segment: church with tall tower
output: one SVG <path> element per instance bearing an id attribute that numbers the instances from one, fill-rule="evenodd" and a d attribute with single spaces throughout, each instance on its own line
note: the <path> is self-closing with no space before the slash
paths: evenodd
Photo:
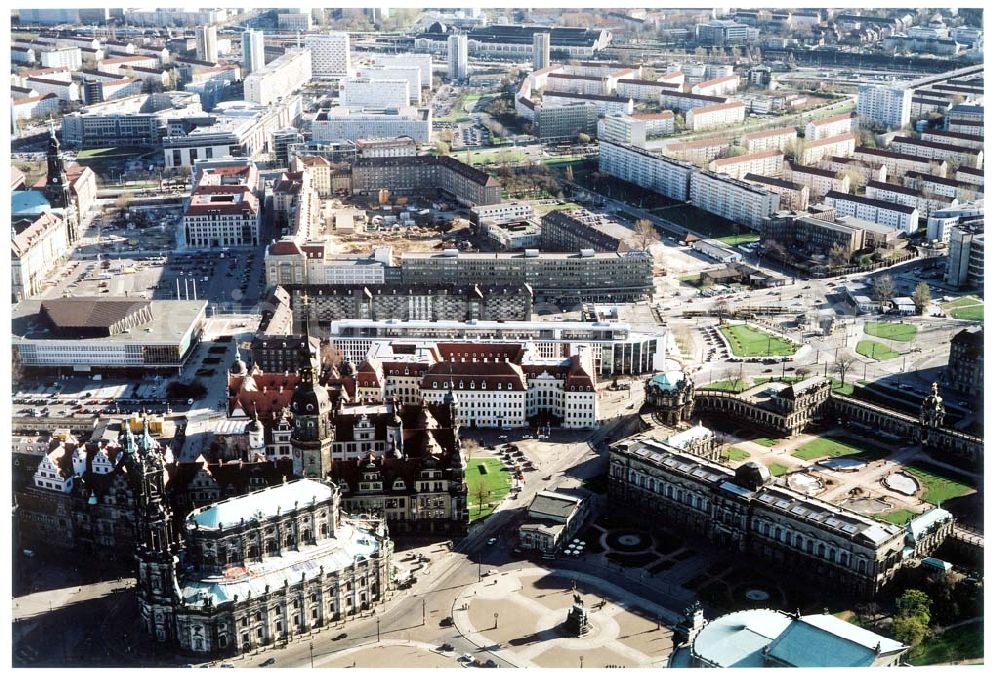
<path id="1" fill-rule="evenodd" d="M 42 191 L 52 208 L 63 210 L 69 244 L 72 245 L 80 239 L 80 217 L 78 203 L 73 197 L 71 185 L 54 127 L 50 127 L 50 134 L 47 151 L 47 171 L 46 182 Z"/>

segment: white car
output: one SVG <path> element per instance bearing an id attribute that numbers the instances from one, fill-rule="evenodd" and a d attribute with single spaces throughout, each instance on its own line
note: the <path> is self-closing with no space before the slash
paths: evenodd
<path id="1" fill-rule="evenodd" d="M 493 537 L 491 537 L 487 542 L 488 545 L 495 545 L 497 542 L 497 538 Z"/>

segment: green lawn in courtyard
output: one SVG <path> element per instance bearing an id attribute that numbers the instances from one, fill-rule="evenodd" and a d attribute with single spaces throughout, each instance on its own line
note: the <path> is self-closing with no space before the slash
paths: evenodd
<path id="1" fill-rule="evenodd" d="M 745 324 L 727 325 L 719 329 L 728 342 L 734 357 L 740 357 L 788 356 L 794 354 L 798 347 L 790 341 L 755 328 Z"/>
<path id="2" fill-rule="evenodd" d="M 795 383 L 801 381 L 806 377 L 796 376 L 773 377 L 767 376 L 763 376 L 759 377 L 753 377 L 754 385 L 758 385 L 762 383 L 770 382 Z"/>
<path id="3" fill-rule="evenodd" d="M 955 627 L 936 635 L 928 637 L 919 645 L 910 651 L 906 657 L 906 662 L 914 666 L 923 666 L 972 659 L 978 659 L 984 657 L 984 626 L 982 620 Z"/>
<path id="4" fill-rule="evenodd" d="M 149 152 L 149 149 L 138 147 L 130 147 L 125 146 L 121 147 L 95 148 L 80 150 L 77 155 L 77 159 L 90 159 L 132 156 L 140 156 Z"/>
<path id="5" fill-rule="evenodd" d="M 466 478 L 469 514 L 471 522 L 484 518 L 492 513 L 507 494 L 511 484 L 510 474 L 505 470 L 501 461 L 494 458 L 470 458 L 466 471 Z M 489 494 L 489 498 L 479 507 L 478 489 L 480 485 L 484 485 Z"/>
<path id="6" fill-rule="evenodd" d="M 904 471 L 911 474 L 918 479 L 924 489 L 920 497 L 924 501 L 931 504 L 939 504 L 954 498 L 975 492 L 975 487 L 966 481 L 939 468 L 918 463 L 905 466 Z"/>
<path id="7" fill-rule="evenodd" d="M 718 240 L 731 246 L 735 246 L 758 242 L 760 238 L 759 234 L 749 233 L 747 234 L 731 235 L 718 238 Z"/>
<path id="8" fill-rule="evenodd" d="M 886 322 L 873 321 L 875 322 L 866 322 L 864 326 L 864 333 L 870 335 L 883 339 L 906 342 L 914 339 L 916 335 L 917 329 L 915 325 L 908 323 Z"/>
<path id="9" fill-rule="evenodd" d="M 782 464 L 778 463 L 772 463 L 768 464 L 768 468 L 772 477 L 779 477 L 784 475 L 788 472 L 788 467 Z"/>
<path id="10" fill-rule="evenodd" d="M 839 394 L 847 396 L 853 396 L 855 385 L 851 383 L 843 383 L 838 379 L 831 379 L 833 391 Z"/>
<path id="11" fill-rule="evenodd" d="M 725 455 L 728 460 L 737 462 L 745 460 L 751 456 L 748 452 L 737 447 L 731 447 L 726 450 Z"/>
<path id="12" fill-rule="evenodd" d="M 710 383 L 700 387 L 699 388 L 711 390 L 718 390 L 738 393 L 745 389 L 742 381 L 738 380 L 734 381 L 726 380 L 721 380 Z"/>
<path id="13" fill-rule="evenodd" d="M 779 441 L 775 439 L 767 437 L 759 437 L 753 439 L 752 442 L 762 446 L 769 447 L 773 447 L 777 445 Z"/>
<path id="14" fill-rule="evenodd" d="M 976 304 L 959 307 L 955 309 L 951 312 L 951 315 L 954 319 L 976 321 L 984 321 L 984 304 Z"/>
<path id="15" fill-rule="evenodd" d="M 870 340 L 863 340 L 858 342 L 855 350 L 860 355 L 880 361 L 897 358 L 900 354 L 884 344 Z"/>
<path id="16" fill-rule="evenodd" d="M 580 209 L 580 205 L 574 202 L 568 201 L 564 201 L 564 204 L 558 204 L 558 202 L 554 202 L 550 204 L 539 204 L 535 205 L 536 212 L 543 215 L 553 211 Z"/>
<path id="17" fill-rule="evenodd" d="M 920 513 L 906 509 L 901 509 L 887 513 L 876 515 L 879 520 L 898 525 L 905 525 L 911 519 Z"/>
<path id="18" fill-rule="evenodd" d="M 973 305 L 982 304 L 982 300 L 971 296 L 964 296 L 940 305 L 943 308 L 950 309 Z"/>
<path id="19" fill-rule="evenodd" d="M 492 163 L 501 164 L 505 163 L 514 164 L 520 163 L 527 159 L 527 155 L 523 150 L 515 149 L 500 149 L 498 150 L 485 150 L 471 151 L 459 150 L 451 152 L 451 156 L 464 162 L 474 165 Z"/>
<path id="20" fill-rule="evenodd" d="M 857 454 L 866 454 L 872 450 L 861 447 L 850 441 L 843 439 L 820 437 L 812 440 L 796 449 L 792 456 L 807 461 L 828 457 L 838 457 Z"/>

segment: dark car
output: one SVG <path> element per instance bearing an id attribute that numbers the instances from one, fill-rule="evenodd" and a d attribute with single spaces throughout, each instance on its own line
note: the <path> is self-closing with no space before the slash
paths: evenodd
<path id="1" fill-rule="evenodd" d="M 348 637 L 348 633 L 340 633 L 332 638 L 333 641 L 337 641 L 345 639 Z"/>
<path id="2" fill-rule="evenodd" d="M 454 648 L 455 649 L 453 645 L 449 643 L 444 643 L 437 648 L 441 651 L 447 652 L 454 651 Z"/>
<path id="3" fill-rule="evenodd" d="M 442 618 L 439 623 L 439 626 L 444 627 L 449 627 L 453 625 L 453 618 L 449 616 L 448 617 Z"/>
<path id="4" fill-rule="evenodd" d="M 260 664 L 261 667 L 265 667 L 268 666 L 273 665 L 276 661 L 274 657 L 270 657 Z"/>

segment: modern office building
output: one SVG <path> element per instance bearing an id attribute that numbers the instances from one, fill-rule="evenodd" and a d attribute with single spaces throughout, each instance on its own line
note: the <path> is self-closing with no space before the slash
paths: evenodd
<path id="1" fill-rule="evenodd" d="M 433 87 L 433 63 L 431 54 L 421 54 L 407 53 L 397 54 L 375 53 L 369 55 L 375 67 L 397 68 L 419 67 L 422 87 L 429 88 Z"/>
<path id="2" fill-rule="evenodd" d="M 423 85 L 422 81 L 421 68 L 415 64 L 408 66 L 391 66 L 363 67 L 358 70 L 358 78 L 376 81 L 387 81 L 406 80 L 409 84 L 410 103 L 419 104 Z M 342 105 L 349 105 L 342 102 Z"/>
<path id="3" fill-rule="evenodd" d="M 331 323 L 330 342 L 344 359 L 360 364 L 376 342 L 445 341 L 458 346 L 467 342 L 491 345 L 529 341 L 534 352 L 541 358 L 562 358 L 576 354 L 579 346 L 587 346 L 593 359 L 594 373 L 607 376 L 649 373 L 662 368 L 671 339 L 666 331 L 654 333 L 634 331 L 629 324 L 618 321 L 539 321 L 478 319 L 462 321 L 421 319 L 415 320 L 388 319 L 384 320 L 343 319 Z"/>
<path id="4" fill-rule="evenodd" d="M 262 211 L 251 187 L 241 186 L 238 192 L 227 186 L 208 186 L 196 188 L 187 204 L 182 221 L 185 243 L 188 248 L 205 249 L 256 246 L 259 242 Z"/>
<path id="5" fill-rule="evenodd" d="M 599 302 L 629 301 L 644 298 L 652 287 L 652 257 L 646 252 L 610 253 L 596 253 L 591 250 L 565 254 L 545 253 L 529 250 L 522 253 L 460 253 L 454 250 L 430 253 L 406 252 L 400 256 L 400 276 L 403 284 L 478 284 L 486 280 L 496 285 L 515 286 L 528 283 L 538 298 L 572 301 L 579 303 L 590 301 Z"/>
<path id="6" fill-rule="evenodd" d="M 707 171 L 692 173 L 690 185 L 690 193 L 691 203 L 697 207 L 755 230 L 759 230 L 764 220 L 779 209 L 780 200 L 778 195 L 758 185 L 734 179 L 729 176 Z"/>
<path id="7" fill-rule="evenodd" d="M 199 60 L 215 63 L 218 59 L 218 41 L 216 27 L 213 25 L 202 25 L 195 28 L 196 46 L 196 53 Z"/>
<path id="8" fill-rule="evenodd" d="M 584 209 L 562 211 L 555 210 L 548 213 L 541 219 L 541 245 L 546 251 L 563 252 L 591 249 L 597 252 L 625 252 L 639 248 L 634 245 L 635 232 L 622 224 L 602 214 L 597 214 Z"/>
<path id="9" fill-rule="evenodd" d="M 551 38 L 549 33 L 542 31 L 533 34 L 533 70 L 538 70 L 549 67 L 550 61 Z"/>
<path id="10" fill-rule="evenodd" d="M 308 8 L 285 11 L 278 11 L 276 15 L 278 29 L 285 31 L 293 31 L 299 33 L 309 32 L 313 28 L 312 15 L 312 10 Z"/>
<path id="11" fill-rule="evenodd" d="M 300 88 L 312 78 L 312 58 L 310 49 L 291 49 L 284 54 L 266 65 L 262 69 L 247 76 L 244 81 L 244 97 L 246 101 L 264 105 L 268 105 L 288 96 Z"/>
<path id="12" fill-rule="evenodd" d="M 340 106 L 355 109 L 359 108 L 380 109 L 400 109 L 409 106 L 411 102 L 411 93 L 410 82 L 406 79 L 347 78 L 340 81 L 338 88 L 338 102 Z"/>
<path id="13" fill-rule="evenodd" d="M 351 72 L 351 55 L 349 34 L 345 32 L 330 32 L 319 34 L 307 34 L 304 39 L 304 45 L 311 51 L 312 59 L 312 77 L 321 80 L 331 80 L 347 77 Z"/>
<path id="14" fill-rule="evenodd" d="M 971 220 L 952 227 L 950 235 L 946 280 L 949 285 L 960 288 L 969 288 L 980 290 L 984 289 L 985 275 L 985 258 L 984 225 L 982 220 Z"/>
<path id="15" fill-rule="evenodd" d="M 170 92 L 159 94 L 139 95 L 110 102 L 87 106 L 78 111 L 62 116 L 62 141 L 67 147 L 84 148 L 105 147 L 109 144 L 124 146 L 159 147 L 173 122 L 182 125 L 186 119 L 206 116 L 197 94 Z"/>
<path id="16" fill-rule="evenodd" d="M 533 106 L 533 118 L 535 125 L 535 134 L 542 143 L 563 140 L 576 140 L 581 132 L 592 137 L 597 134 L 600 117 L 600 109 L 588 100 L 565 105 L 547 104 L 538 104 Z"/>
<path id="17" fill-rule="evenodd" d="M 108 370 L 118 370 L 131 368 L 174 371 L 183 366 L 191 351 L 198 343 L 204 322 L 207 301 L 150 301 L 142 299 L 73 297 L 75 298 L 23 301 L 14 307 L 12 318 L 13 347 L 24 365 L 41 369 L 99 373 Z"/>
<path id="18" fill-rule="evenodd" d="M 459 33 L 450 35 L 447 39 L 448 77 L 454 81 L 465 81 L 468 77 L 468 35 Z"/>
<path id="19" fill-rule="evenodd" d="M 910 110 L 912 103 L 913 92 L 910 88 L 870 84 L 863 84 L 858 87 L 858 100 L 856 111 L 862 124 L 874 125 L 892 130 L 900 128 L 910 123 Z"/>
<path id="20" fill-rule="evenodd" d="M 750 27 L 744 24 L 730 20 L 715 19 L 707 23 L 697 24 L 695 34 L 698 42 L 721 47 L 733 45 L 745 45 L 749 42 Z"/>
<path id="21" fill-rule="evenodd" d="M 262 31 L 251 29 L 243 31 L 241 39 L 242 43 L 242 64 L 244 74 L 250 74 L 258 71 L 264 67 L 265 63 L 264 35 Z"/>
<path id="22" fill-rule="evenodd" d="M 372 110 L 353 110 L 345 106 L 337 106 L 319 112 L 312 123 L 312 137 L 314 142 L 327 143 L 340 140 L 355 141 L 363 139 L 393 138 L 403 136 L 409 137 L 419 144 L 429 143 L 432 130 L 432 120 L 430 109 L 407 106 L 396 109 Z"/>
<path id="23" fill-rule="evenodd" d="M 847 216 L 870 221 L 903 231 L 908 235 L 916 232 L 918 225 L 918 211 L 916 207 L 910 207 L 882 200 L 860 196 L 856 196 L 831 190 L 825 195 L 824 203 L 834 209 L 838 217 Z"/>
<path id="24" fill-rule="evenodd" d="M 974 202 L 960 204 L 953 207 L 939 209 L 930 213 L 927 219 L 927 240 L 945 243 L 950 242 L 952 228 L 964 222 L 982 219 L 985 213 L 983 201 L 981 199 Z"/>

